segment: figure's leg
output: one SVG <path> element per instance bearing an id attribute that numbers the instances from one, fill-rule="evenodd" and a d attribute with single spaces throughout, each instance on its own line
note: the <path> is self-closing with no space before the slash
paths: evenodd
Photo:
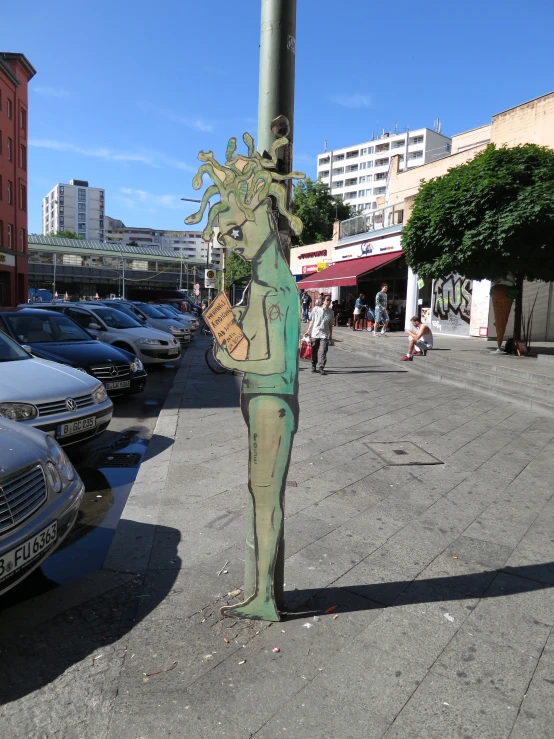
<path id="1" fill-rule="evenodd" d="M 414 352 L 415 341 L 414 340 L 411 336 L 409 340 L 408 355 L 412 355 Z"/>
<path id="2" fill-rule="evenodd" d="M 283 534 L 284 504 L 284 493 L 294 433 L 296 429 L 297 418 L 294 406 L 296 399 L 291 397 L 290 402 L 278 395 L 252 395 L 248 400 L 248 409 L 245 416 L 249 429 L 249 489 L 253 499 L 256 555 L 256 591 L 242 603 L 221 608 L 222 615 L 238 618 L 247 618 L 274 621 L 280 620 L 274 597 L 274 570 L 279 545 Z"/>
<path id="3" fill-rule="evenodd" d="M 317 367 L 318 352 L 320 343 L 320 339 L 311 339 L 312 347 L 312 359 L 311 357 L 312 365 L 312 369 L 315 371 Z"/>
<path id="4" fill-rule="evenodd" d="M 324 369 L 326 364 L 326 359 L 328 348 L 329 341 L 326 339 L 320 339 L 320 345 L 318 355 L 318 363 L 320 369 Z"/>

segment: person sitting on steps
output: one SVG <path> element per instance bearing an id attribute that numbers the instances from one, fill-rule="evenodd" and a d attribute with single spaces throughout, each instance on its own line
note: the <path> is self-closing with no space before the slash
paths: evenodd
<path id="1" fill-rule="evenodd" d="M 411 317 L 411 323 L 414 329 L 413 331 L 407 329 L 406 332 L 409 336 L 409 344 L 407 354 L 401 358 L 401 361 L 412 361 L 414 355 L 421 354 L 426 355 L 428 350 L 433 348 L 433 335 L 429 326 L 422 323 L 418 316 Z"/>

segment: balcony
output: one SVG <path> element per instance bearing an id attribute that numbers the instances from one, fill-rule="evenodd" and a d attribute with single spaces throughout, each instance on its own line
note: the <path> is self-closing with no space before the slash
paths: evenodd
<path id="1" fill-rule="evenodd" d="M 340 240 L 345 239 L 353 236 L 387 228 L 402 227 L 404 214 L 403 205 L 388 206 L 375 211 L 370 214 L 357 216 L 341 222 L 340 227 Z"/>

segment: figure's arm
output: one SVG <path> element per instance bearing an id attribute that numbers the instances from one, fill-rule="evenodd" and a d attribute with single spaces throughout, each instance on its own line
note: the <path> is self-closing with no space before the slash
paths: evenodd
<path id="1" fill-rule="evenodd" d="M 214 344 L 214 356 L 218 362 L 228 369 L 232 369 L 248 373 L 268 376 L 285 372 L 286 367 L 284 354 L 280 352 L 275 356 L 271 355 L 268 359 L 254 360 L 236 360 L 228 353 L 226 349 Z"/>

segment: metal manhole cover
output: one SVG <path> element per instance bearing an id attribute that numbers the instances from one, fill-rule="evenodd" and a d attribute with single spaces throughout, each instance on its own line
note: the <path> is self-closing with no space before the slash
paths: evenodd
<path id="1" fill-rule="evenodd" d="M 442 461 L 425 451 L 413 442 L 363 442 L 367 447 L 381 458 L 386 464 L 391 466 L 412 465 L 431 465 L 444 464 Z"/>
<path id="2" fill-rule="evenodd" d="M 93 465 L 95 467 L 101 468 L 114 467 L 127 468 L 138 467 L 141 459 L 141 455 L 137 453 L 111 453 L 100 453 L 94 458 Z"/>

